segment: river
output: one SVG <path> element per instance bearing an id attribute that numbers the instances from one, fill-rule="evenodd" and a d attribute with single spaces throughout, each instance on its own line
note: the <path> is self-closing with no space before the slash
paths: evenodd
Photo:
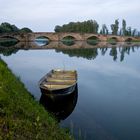
<path id="1" fill-rule="evenodd" d="M 6 49 L 0 51 L 0 55 L 3 60 L 7 63 L 9 67 L 17 77 L 19 77 L 26 87 L 32 94 L 36 100 L 40 101 L 41 95 L 40 88 L 39 90 L 38 82 L 42 76 L 43 76 L 52 69 L 58 68 L 63 69 L 73 69 L 77 70 L 78 76 L 78 85 L 77 96 L 72 97 L 71 101 L 73 105 L 73 109 L 69 113 L 67 116 L 60 118 L 60 126 L 63 127 L 68 128 L 73 135 L 74 135 L 75 139 L 94 140 L 140 140 L 140 45 L 126 47 L 117 47 L 117 44 L 116 47 L 110 48 L 100 48 L 78 49 L 62 49 L 58 50 L 52 49 L 38 49 L 32 50 L 15 49 L 9 48 L 8 52 Z"/>

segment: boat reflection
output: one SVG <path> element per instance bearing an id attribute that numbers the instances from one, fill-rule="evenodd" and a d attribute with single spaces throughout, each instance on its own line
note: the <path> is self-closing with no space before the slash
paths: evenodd
<path id="1" fill-rule="evenodd" d="M 78 86 L 76 85 L 74 90 L 71 94 L 64 96 L 54 96 L 51 94 L 52 95 L 48 94 L 43 94 L 43 92 L 40 99 L 40 103 L 44 106 L 46 110 L 53 114 L 58 121 L 59 123 L 61 120 L 65 120 L 73 111 L 76 105 L 78 97 Z"/>

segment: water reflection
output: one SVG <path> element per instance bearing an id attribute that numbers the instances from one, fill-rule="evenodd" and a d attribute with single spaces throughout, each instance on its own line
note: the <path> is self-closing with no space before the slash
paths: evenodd
<path id="1" fill-rule="evenodd" d="M 64 45 L 71 46 L 75 44 L 75 38 L 71 36 L 68 36 L 64 37 L 61 41 Z"/>
<path id="2" fill-rule="evenodd" d="M 121 45 L 117 44 L 116 46 L 108 45 L 110 46 L 103 45 L 103 47 L 95 48 L 96 46 L 89 48 L 84 48 L 84 46 L 88 47 L 84 41 L 81 49 L 73 48 L 73 46 L 67 47 L 69 49 L 64 49 L 56 50 L 60 52 L 56 52 L 55 50 L 48 50 L 47 46 L 51 48 L 52 41 L 49 45 L 42 47 L 38 48 L 30 43 L 22 46 L 19 44 L 17 47 L 32 49 L 33 50 L 25 51 L 21 50 L 17 53 L 11 56 L 6 57 L 1 54 L 1 58 L 7 63 L 9 68 L 20 78 L 30 92 L 41 102 L 45 105 L 49 104 L 48 109 L 53 112 L 58 116 L 59 120 L 66 119 L 59 124 L 63 127 L 72 128 L 75 138 L 79 139 L 78 135 L 81 134 L 85 137 L 86 140 L 140 140 L 140 108 L 140 87 L 139 89 L 140 77 L 139 71 L 140 65 L 139 58 L 140 50 L 138 45 L 128 44 Z M 53 104 L 53 101 L 52 99 L 43 97 L 42 96 L 40 100 L 40 94 L 38 86 L 38 81 L 46 72 L 53 68 L 63 67 L 61 63 L 64 61 L 66 68 L 75 68 L 78 72 L 78 103 L 76 100 L 77 97 L 74 97 L 66 102 L 67 110 L 71 110 L 65 116 L 63 113 L 65 109 L 61 110 L 56 108 L 59 104 Z M 54 42 L 54 48 L 57 48 L 59 42 Z M 69 115 L 73 107 L 74 110 L 71 115 Z M 70 53 L 74 57 L 69 57 Z M 63 103 L 60 107 L 65 107 Z M 124 62 L 118 62 L 119 59 Z M 76 107 L 74 108 L 74 103 L 75 101 Z M 59 44 L 62 48 L 61 44 Z M 114 59 L 115 61 L 111 61 Z M 50 104 L 54 105 L 52 106 Z"/>
<path id="3" fill-rule="evenodd" d="M 18 52 L 20 50 L 18 48 L 10 47 L 6 48 L 0 47 L 0 54 L 3 54 L 5 56 L 9 56 Z"/>
<path id="4" fill-rule="evenodd" d="M 93 36 L 87 39 L 87 43 L 90 45 L 96 45 L 101 41 L 97 38 L 99 37 Z"/>
<path id="5" fill-rule="evenodd" d="M 71 46 L 75 44 L 75 41 L 73 40 L 63 40 L 62 42 L 64 45 Z"/>
<path id="6" fill-rule="evenodd" d="M 6 38 L 4 39 L 0 39 L 0 46 L 6 47 L 10 47 L 16 45 L 18 42 L 18 40 L 10 38 Z"/>
<path id="7" fill-rule="evenodd" d="M 104 56 L 107 54 L 108 54 L 108 50 L 109 51 L 109 55 L 112 56 L 112 57 L 114 61 L 118 60 L 120 61 L 124 61 L 125 55 L 129 55 L 134 52 L 135 52 L 135 50 L 139 49 L 139 43 L 135 44 L 133 44 L 129 42 L 121 43 L 122 44 L 118 43 L 116 45 L 112 45 L 110 44 L 106 45 L 106 43 L 101 42 L 94 46 L 94 47 L 87 44 L 89 43 L 85 42 L 77 42 L 76 44 L 72 45 L 73 41 L 67 42 L 69 41 L 65 40 L 67 43 L 71 43 L 69 47 L 64 45 L 62 42 L 55 42 L 51 41 L 47 46 L 46 43 L 48 43 L 48 39 L 45 39 L 43 38 L 45 45 L 43 46 L 36 46 L 36 43 L 32 42 L 20 42 L 14 45 L 13 46 L 13 42 L 7 42 L 9 46 L 10 47 L 0 46 L 0 54 L 2 54 L 6 56 L 8 56 L 12 54 L 17 52 L 20 49 L 41 49 L 55 49 L 56 52 L 59 53 L 61 52 L 70 56 L 71 57 L 80 57 L 85 58 L 89 60 L 97 58 L 98 55 L 101 54 Z M 38 38 L 41 39 L 41 42 L 37 42 L 41 45 L 42 45 L 42 38 Z"/>
<path id="8" fill-rule="evenodd" d="M 133 52 L 134 52 L 140 48 L 139 46 L 134 46 L 136 47 L 132 46 L 134 47 L 122 47 L 116 48 L 118 47 L 108 48 L 97 48 L 81 49 L 68 49 L 70 50 L 66 49 L 56 50 L 56 52 L 62 52 L 63 54 L 67 54 L 71 57 L 75 57 L 73 56 L 85 58 L 89 60 L 94 59 L 98 56 L 99 52 L 100 53 L 104 56 L 108 51 L 109 49 L 109 55 L 112 56 L 114 61 L 115 61 L 119 58 L 117 57 L 120 57 L 120 61 L 123 61 L 125 57 L 125 55 L 129 55 Z"/>
<path id="9" fill-rule="evenodd" d="M 40 102 L 46 109 L 47 110 L 53 114 L 60 123 L 61 120 L 65 120 L 73 111 L 76 105 L 78 97 L 78 86 L 76 85 L 75 89 L 71 94 L 64 96 L 58 96 L 58 97 L 48 94 L 44 94 L 42 93 L 40 100 Z"/>

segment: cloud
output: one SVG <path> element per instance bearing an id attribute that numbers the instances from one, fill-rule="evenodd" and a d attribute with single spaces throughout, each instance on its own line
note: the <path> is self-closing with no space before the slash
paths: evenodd
<path id="1" fill-rule="evenodd" d="M 119 18 L 121 19 L 124 18 L 128 20 L 129 24 L 136 27 L 136 28 L 140 28 L 139 22 L 140 22 L 139 16 L 140 2 L 137 0 L 130 1 L 122 0 L 113 0 L 115 1 L 108 0 L 104 1 L 98 0 L 76 0 L 78 1 L 72 0 L 55 0 L 51 1 L 45 0 L 33 0 L 35 1 L 29 0 L 31 1 L 25 0 L 13 0 L 15 1 L 7 0 L 0 0 L 0 20 L 1 22 L 8 21 L 20 26 L 24 26 L 24 25 L 32 28 L 33 30 L 38 31 L 42 31 L 47 29 L 52 31 L 53 30 L 55 25 L 63 24 L 67 23 L 71 21 L 81 21 L 89 19 L 95 19 L 101 24 L 105 23 L 109 25 L 116 19 Z"/>

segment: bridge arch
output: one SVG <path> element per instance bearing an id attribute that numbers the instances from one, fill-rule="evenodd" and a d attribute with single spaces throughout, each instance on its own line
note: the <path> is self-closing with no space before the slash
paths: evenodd
<path id="1" fill-rule="evenodd" d="M 71 46 L 75 44 L 75 40 L 77 40 L 72 36 L 66 36 L 60 41 L 67 46 Z"/>
<path id="2" fill-rule="evenodd" d="M 51 39 L 47 36 L 38 36 L 34 39 L 47 39 L 51 41 Z"/>
<path id="3" fill-rule="evenodd" d="M 35 40 L 38 39 L 42 39 L 40 38 L 45 39 L 46 39 L 50 41 L 51 41 L 51 38 L 49 36 L 45 35 L 38 35 L 36 37 L 35 35 Z"/>
<path id="4" fill-rule="evenodd" d="M 75 42 L 76 38 L 73 36 L 69 35 L 64 37 L 63 36 L 62 40 L 74 40 Z"/>
<path id="5" fill-rule="evenodd" d="M 115 36 L 108 37 L 108 40 L 113 40 L 117 42 L 119 42 L 119 40 L 116 36 Z"/>
<path id="6" fill-rule="evenodd" d="M 6 35 L 2 35 L 4 36 L 0 36 L 0 38 L 5 40 L 8 39 L 15 39 L 17 41 L 21 41 L 19 39 L 14 36 Z"/>
<path id="7" fill-rule="evenodd" d="M 133 40 L 133 38 L 129 37 L 125 39 L 125 42 L 132 42 Z"/>
<path id="8" fill-rule="evenodd" d="M 119 38 L 115 36 L 110 36 L 107 38 L 107 42 L 113 45 L 116 45 L 118 41 L 119 42 L 120 42 Z"/>
<path id="9" fill-rule="evenodd" d="M 100 40 L 98 36 L 93 35 L 89 37 L 86 39 L 86 42 L 91 45 L 97 45 L 98 44 Z"/>
<path id="10" fill-rule="evenodd" d="M 51 41 L 50 38 L 49 38 L 46 36 L 39 36 L 34 39 L 36 40 L 34 40 L 37 45 L 42 46 L 48 45 Z"/>
<path id="11" fill-rule="evenodd" d="M 98 36 L 92 35 L 88 37 L 87 40 L 98 40 L 99 42 L 100 38 Z"/>
<path id="12" fill-rule="evenodd" d="M 63 40 L 63 38 L 70 36 L 74 38 L 76 40 L 74 41 L 83 40 L 83 38 L 81 34 L 79 33 L 60 33 L 59 36 L 59 40 Z"/>
<path id="13" fill-rule="evenodd" d="M 94 34 L 85 34 L 85 38 L 86 40 L 90 38 L 95 38 L 99 40 L 100 40 L 100 37 L 98 35 Z"/>

